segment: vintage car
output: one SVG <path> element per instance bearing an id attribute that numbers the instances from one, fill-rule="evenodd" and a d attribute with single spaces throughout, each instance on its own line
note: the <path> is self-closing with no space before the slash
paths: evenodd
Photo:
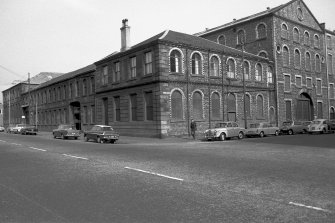
<path id="1" fill-rule="evenodd" d="M 21 134 L 24 135 L 37 135 L 38 129 L 35 127 L 37 126 L 27 125 L 23 127 L 22 127 L 20 131 Z"/>
<path id="2" fill-rule="evenodd" d="M 217 123 L 213 129 L 209 129 L 204 132 L 205 138 L 205 139 L 209 140 L 213 140 L 218 139 L 222 141 L 223 141 L 229 138 L 236 137 L 239 139 L 245 138 L 244 137 L 245 133 L 245 129 L 241 127 L 240 128 L 236 122 L 220 122 L 222 123 Z"/>
<path id="3" fill-rule="evenodd" d="M 80 136 L 80 131 L 75 129 L 76 128 L 72 125 L 66 124 L 62 124 L 58 126 L 58 128 L 53 130 L 53 134 L 52 132 L 54 138 L 59 138 L 66 139 L 71 138 L 78 139 Z"/>
<path id="4" fill-rule="evenodd" d="M 329 131 L 335 132 L 335 119 L 332 119 L 328 121 L 328 127 Z"/>
<path id="5" fill-rule="evenodd" d="M 280 129 L 277 127 L 272 125 L 272 124 L 265 122 L 259 122 L 261 123 L 256 123 L 250 124 L 250 129 L 249 127 L 246 131 L 246 136 L 256 136 L 263 137 L 267 135 L 273 135 L 277 136 L 279 135 Z"/>
<path id="6" fill-rule="evenodd" d="M 14 126 L 10 126 L 7 131 L 9 133 L 19 134 L 20 133 L 22 128 L 26 126 L 25 124 L 17 124 Z"/>
<path id="7" fill-rule="evenodd" d="M 103 125 L 94 125 L 91 130 L 87 131 L 84 132 L 84 137 L 85 141 L 93 140 L 99 143 L 103 143 L 107 142 L 114 143 L 119 139 L 119 135 L 111 126 Z"/>
<path id="8" fill-rule="evenodd" d="M 280 129 L 280 132 L 286 134 L 292 135 L 298 133 L 307 133 L 308 131 L 309 126 L 311 123 L 311 121 L 284 121 Z"/>
<path id="9" fill-rule="evenodd" d="M 310 126 L 308 131 L 310 134 L 315 133 L 326 133 L 330 132 L 330 128 L 329 123 L 327 119 L 316 119 L 314 120 L 313 120 Z"/>
<path id="10" fill-rule="evenodd" d="M 1 126 L 0 127 L 0 132 L 4 132 L 5 130 L 5 128 Z"/>

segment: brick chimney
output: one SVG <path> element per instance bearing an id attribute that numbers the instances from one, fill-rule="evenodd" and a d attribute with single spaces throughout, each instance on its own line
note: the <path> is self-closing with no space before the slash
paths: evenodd
<path id="1" fill-rule="evenodd" d="M 128 26 L 128 19 L 123 19 L 122 22 L 122 27 L 120 28 L 121 32 L 121 47 L 120 51 L 122 52 L 128 50 L 130 47 L 130 26 Z"/>

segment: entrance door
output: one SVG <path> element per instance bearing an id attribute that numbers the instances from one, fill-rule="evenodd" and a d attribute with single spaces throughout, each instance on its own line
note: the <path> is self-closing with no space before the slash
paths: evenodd
<path id="1" fill-rule="evenodd" d="M 70 104 L 72 113 L 73 115 L 73 121 L 75 126 L 77 130 L 81 130 L 81 115 L 80 102 L 74 102 Z"/>
<path id="2" fill-rule="evenodd" d="M 313 105 L 311 100 L 308 94 L 304 93 L 302 93 L 297 100 L 296 119 L 302 121 L 308 121 L 313 120 Z"/>

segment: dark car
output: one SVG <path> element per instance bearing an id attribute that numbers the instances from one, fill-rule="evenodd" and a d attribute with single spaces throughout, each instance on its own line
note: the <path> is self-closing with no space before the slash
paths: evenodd
<path id="1" fill-rule="evenodd" d="M 334 132 L 335 130 L 335 119 L 332 119 L 328 121 L 328 125 L 329 131 Z"/>
<path id="2" fill-rule="evenodd" d="M 34 126 L 27 125 L 27 126 L 22 127 L 20 131 L 21 134 L 24 135 L 37 135 L 38 129 Z"/>
<path id="3" fill-rule="evenodd" d="M 296 133 L 307 133 L 308 131 L 309 126 L 311 123 L 311 121 L 287 121 L 283 122 L 281 129 L 280 127 L 280 132 L 283 133 L 287 134 L 292 135 Z"/>
<path id="4" fill-rule="evenodd" d="M 119 135 L 111 126 L 103 125 L 94 125 L 91 130 L 87 131 L 84 132 L 84 137 L 85 141 L 93 140 L 99 143 L 103 143 L 107 142 L 114 143 L 119 139 Z"/>
<path id="5" fill-rule="evenodd" d="M 71 138 L 78 139 L 80 136 L 80 131 L 75 129 L 74 125 L 62 124 L 58 126 L 58 128 L 53 130 L 53 137 L 56 138 L 60 138 L 64 139 Z"/>

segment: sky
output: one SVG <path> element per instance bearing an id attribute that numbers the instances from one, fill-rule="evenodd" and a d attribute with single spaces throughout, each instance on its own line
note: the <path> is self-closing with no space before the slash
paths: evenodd
<path id="1" fill-rule="evenodd" d="M 290 0 L 250 0 L 246 1 L 218 0 L 167 0 L 163 1 L 155 0 L 59 0 L 0 0 L 0 92 L 12 86 L 13 81 L 27 79 L 29 72 L 32 77 L 41 72 L 58 72 L 67 73 L 93 63 L 113 52 L 120 50 L 121 40 L 120 28 L 122 24 L 122 19 L 128 18 L 128 24 L 131 28 L 131 45 L 134 45 L 167 29 L 185 33 L 192 34 L 230 22 L 235 18 L 239 19 L 264 10 L 268 7 L 272 8 L 288 2 Z M 320 23 L 325 22 L 328 29 L 335 30 L 335 0 L 303 0 Z M 2 93 L 0 94 L 0 102 L 2 102 Z"/>

